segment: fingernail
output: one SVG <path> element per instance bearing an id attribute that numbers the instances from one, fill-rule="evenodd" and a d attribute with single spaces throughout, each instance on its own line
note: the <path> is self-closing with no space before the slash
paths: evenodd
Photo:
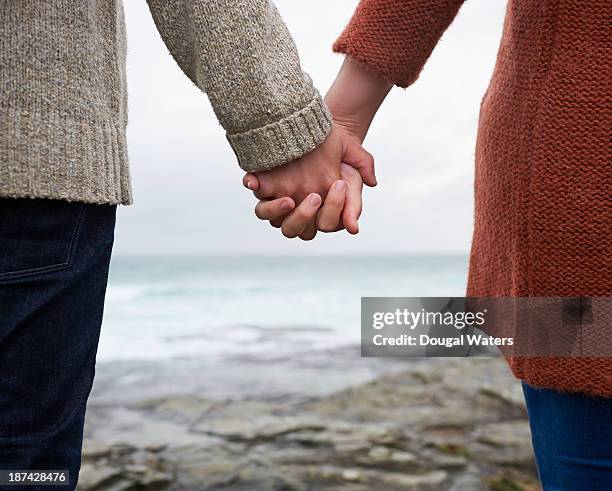
<path id="1" fill-rule="evenodd" d="M 321 203 L 321 197 L 317 194 L 311 194 L 308 199 L 309 203 L 314 207 L 318 207 Z"/>
<path id="2" fill-rule="evenodd" d="M 284 200 L 281 204 L 280 206 L 281 210 L 286 211 L 293 209 L 293 205 L 291 201 L 289 200 Z"/>
<path id="3" fill-rule="evenodd" d="M 344 181 L 340 180 L 338 180 L 335 184 L 335 189 L 338 191 L 342 191 L 345 189 L 346 185 Z"/>
<path id="4" fill-rule="evenodd" d="M 246 187 L 249 189 L 251 189 L 252 185 L 252 182 L 249 180 L 247 180 L 246 183 Z"/>

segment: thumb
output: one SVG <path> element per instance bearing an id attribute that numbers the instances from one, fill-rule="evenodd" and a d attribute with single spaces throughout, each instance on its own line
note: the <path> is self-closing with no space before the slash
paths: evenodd
<path id="1" fill-rule="evenodd" d="M 370 153 L 366 151 L 356 139 L 349 137 L 345 138 L 344 153 L 341 161 L 348 164 L 358 170 L 364 183 L 372 188 L 377 185 L 377 180 L 375 174 L 374 158 Z"/>

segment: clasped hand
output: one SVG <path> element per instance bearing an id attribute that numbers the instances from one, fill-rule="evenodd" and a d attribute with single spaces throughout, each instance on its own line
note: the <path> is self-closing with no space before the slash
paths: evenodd
<path id="1" fill-rule="evenodd" d="M 375 186 L 374 158 L 362 147 L 363 140 L 378 109 L 390 90 L 392 85 L 380 78 L 358 63 L 347 57 L 325 99 L 333 115 L 332 129 L 325 141 L 312 151 L 298 159 L 266 172 L 245 174 L 243 184 L 254 192 L 259 201 L 255 208 L 256 217 L 268 221 L 289 238 L 299 237 L 304 240 L 312 240 L 318 231 L 331 232 L 345 229 L 352 234 L 357 234 L 359 230 L 358 220 L 362 210 L 362 194 L 363 184 Z"/>
<path id="2" fill-rule="evenodd" d="M 312 240 L 318 231 L 333 232 L 345 229 L 353 235 L 359 232 L 358 220 L 362 210 L 362 192 L 363 182 L 373 187 L 376 183 L 374 172 L 374 158 L 362 147 L 358 138 L 346 129 L 334 122 L 331 132 L 324 142 L 311 152 L 289 163 L 266 172 L 245 174 L 243 184 L 254 192 L 255 196 L 260 200 L 255 207 L 255 213 L 258 218 L 269 221 L 273 226 L 280 228 L 284 236 L 291 238 L 299 237 L 304 240 Z"/>

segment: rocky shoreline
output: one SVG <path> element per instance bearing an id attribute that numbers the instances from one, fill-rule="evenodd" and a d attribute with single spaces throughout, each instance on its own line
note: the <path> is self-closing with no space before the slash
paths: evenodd
<path id="1" fill-rule="evenodd" d="M 84 458 L 79 489 L 90 491 L 149 490 L 268 491 L 393 491 L 424 490 L 477 491 L 534 491 L 539 489 L 520 384 L 513 379 L 502 359 L 481 358 L 429 360 L 407 366 L 400 371 L 377 376 L 374 380 L 327 394 L 308 397 L 256 396 L 252 394 L 238 398 L 211 398 L 187 393 L 137 399 L 110 398 L 107 393 L 92 397 L 87 419 Z"/>

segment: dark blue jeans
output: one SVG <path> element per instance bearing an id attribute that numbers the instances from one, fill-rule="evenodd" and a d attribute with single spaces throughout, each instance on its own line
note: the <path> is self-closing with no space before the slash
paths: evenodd
<path id="1" fill-rule="evenodd" d="M 116 206 L 94 205 L 48 200 L 16 199 L 0 199 L 0 470 L 70 470 L 70 483 L 61 487 L 40 487 L 40 489 L 71 489 L 75 487 L 80 466 L 85 410 L 93 379 L 114 231 Z M 32 491 L 39 486 L 23 487 Z M 5 488 L 14 491 L 19 488 L 12 486 Z"/>
<path id="2" fill-rule="evenodd" d="M 523 383 L 523 390 L 526 402 L 539 475 L 544 491 L 612 491 L 612 398 L 597 398 L 575 393 L 562 393 L 545 389 L 538 389 Z"/>

